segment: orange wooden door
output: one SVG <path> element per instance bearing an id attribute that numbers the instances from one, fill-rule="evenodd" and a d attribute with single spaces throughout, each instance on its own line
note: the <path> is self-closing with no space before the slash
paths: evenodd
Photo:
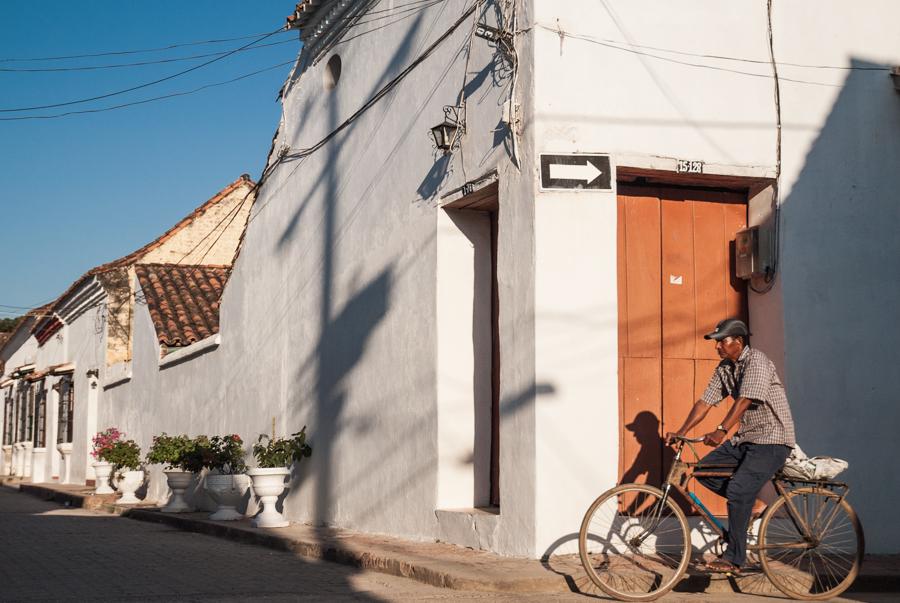
<path id="1" fill-rule="evenodd" d="M 739 193 L 620 186 L 618 204 L 619 397 L 621 425 L 620 480 L 660 484 L 673 452 L 662 444 L 663 433 L 680 428 L 694 401 L 700 397 L 718 360 L 713 344 L 702 337 L 722 318 L 736 316 L 746 319 L 746 285 L 732 276 L 734 234 L 746 226 L 746 198 Z M 692 436 L 710 431 L 724 418 L 730 400 L 713 410 Z M 715 514 L 725 514 L 725 504 L 710 493 L 700 493 Z M 702 455 L 709 449 L 701 445 L 697 449 Z"/>

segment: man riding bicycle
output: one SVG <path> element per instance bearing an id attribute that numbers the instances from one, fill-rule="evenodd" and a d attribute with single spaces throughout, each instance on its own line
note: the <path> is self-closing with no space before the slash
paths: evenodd
<path id="1" fill-rule="evenodd" d="M 727 499 L 728 520 L 727 547 L 722 557 L 707 564 L 709 571 L 738 573 L 746 558 L 747 529 L 752 518 L 759 517 L 765 509 L 765 503 L 756 498 L 762 487 L 783 465 L 795 444 L 794 425 L 785 392 L 772 361 L 762 352 L 749 346 L 749 332 L 745 322 L 735 319 L 727 319 L 718 323 L 715 330 L 703 337 L 716 342 L 716 349 L 722 360 L 716 368 L 702 397 L 696 401 L 682 427 L 676 433 L 666 433 L 666 443 L 671 444 L 675 436 L 683 436 L 704 419 L 712 406 L 716 406 L 726 397 L 731 396 L 735 402 L 717 428 L 704 436 L 704 444 L 718 447 L 701 460 L 701 465 L 737 465 L 731 477 L 702 477 L 697 480 L 711 490 Z M 724 441 L 727 434 L 736 424 L 739 428 L 730 440 Z"/>

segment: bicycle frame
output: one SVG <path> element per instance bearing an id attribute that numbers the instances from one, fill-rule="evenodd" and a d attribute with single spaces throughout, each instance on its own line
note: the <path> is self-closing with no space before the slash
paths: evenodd
<path id="1" fill-rule="evenodd" d="M 702 465 L 696 452 L 688 439 L 680 439 L 676 448 L 676 453 L 668 474 L 662 486 L 663 496 L 659 504 L 660 514 L 673 488 L 681 494 L 695 512 L 697 512 L 716 533 L 720 539 L 725 540 L 725 529 L 719 521 L 702 503 L 695 495 L 687 490 L 687 485 L 691 479 L 701 477 L 729 477 L 733 475 L 734 465 Z M 778 548 L 810 548 L 818 546 L 811 527 L 797 510 L 789 493 L 795 488 L 787 489 L 785 485 L 808 487 L 818 490 L 841 491 L 836 494 L 838 498 L 830 515 L 825 521 L 824 529 L 830 526 L 841 503 L 849 491 L 849 485 L 839 482 L 795 479 L 777 475 L 770 480 L 779 495 L 785 499 L 785 507 L 792 522 L 803 539 L 794 544 L 779 543 Z M 698 460 L 694 462 L 681 461 L 685 443 L 689 446 Z M 757 544 L 748 546 L 748 550 L 758 551 L 768 547 Z M 657 517 L 650 531 L 655 530 L 661 518 Z M 818 523 L 822 509 L 818 510 L 814 523 Z"/>

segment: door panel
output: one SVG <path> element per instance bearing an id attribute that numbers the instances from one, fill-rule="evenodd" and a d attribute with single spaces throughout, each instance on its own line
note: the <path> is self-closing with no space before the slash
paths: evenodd
<path id="1" fill-rule="evenodd" d="M 659 418 L 662 413 L 662 398 L 660 388 L 662 383 L 659 358 L 626 358 L 624 360 L 624 373 L 623 377 L 624 397 L 627 405 L 625 429 L 626 436 L 623 440 L 623 456 L 626 463 L 623 468 L 622 475 L 625 480 L 658 485 L 661 481 L 662 459 L 662 444 Z"/>
<path id="2" fill-rule="evenodd" d="M 680 201 L 661 200 L 662 227 L 661 231 L 662 241 L 662 349 L 663 357 L 689 359 L 694 358 L 695 346 L 694 342 L 696 309 L 694 276 L 692 204 Z"/>
<path id="3" fill-rule="evenodd" d="M 631 188 L 618 198 L 619 373 L 619 403 L 622 439 L 619 463 L 622 480 L 659 484 L 671 458 L 671 450 L 662 445 L 662 434 L 678 429 L 703 391 L 719 359 L 713 344 L 702 337 L 726 316 L 746 317 L 746 290 L 743 282 L 733 278 L 731 247 L 735 232 L 746 226 L 746 205 L 743 195 L 710 191 Z M 694 437 L 713 430 L 726 414 L 730 398 L 711 410 L 706 420 L 691 433 Z M 708 493 L 700 494 L 716 514 L 725 514 L 725 502 Z M 701 444 L 696 449 L 702 455 L 709 449 Z"/>
<path id="4" fill-rule="evenodd" d="M 626 301 L 628 320 L 626 324 L 627 336 L 627 355 L 631 357 L 658 358 L 661 338 L 660 265 L 660 224 L 659 201 L 656 197 L 625 197 L 625 221 L 627 233 L 625 238 L 626 278 Z"/>
<path id="5" fill-rule="evenodd" d="M 694 392 L 695 361 L 691 359 L 683 359 L 663 358 L 663 382 L 662 386 L 663 396 L 663 434 L 668 431 L 675 431 L 680 427 L 696 399 Z"/>
<path id="6" fill-rule="evenodd" d="M 694 212 L 694 228 L 697 235 L 694 240 L 694 251 L 697 268 L 698 294 L 697 304 L 698 327 L 695 334 L 696 358 L 719 359 L 715 349 L 703 336 L 714 328 L 717 323 L 725 317 L 727 308 L 725 291 L 722 284 L 728 277 L 728 247 L 725 232 L 724 213 L 721 205 L 707 202 L 694 202 L 693 206 Z"/>

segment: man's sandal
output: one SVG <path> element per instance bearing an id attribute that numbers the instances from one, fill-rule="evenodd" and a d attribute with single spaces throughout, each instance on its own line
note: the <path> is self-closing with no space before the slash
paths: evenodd
<path id="1" fill-rule="evenodd" d="M 721 573 L 733 575 L 740 575 L 741 571 L 741 568 L 728 561 L 723 559 L 716 559 L 706 563 L 705 567 L 709 571 L 715 573 Z"/>

